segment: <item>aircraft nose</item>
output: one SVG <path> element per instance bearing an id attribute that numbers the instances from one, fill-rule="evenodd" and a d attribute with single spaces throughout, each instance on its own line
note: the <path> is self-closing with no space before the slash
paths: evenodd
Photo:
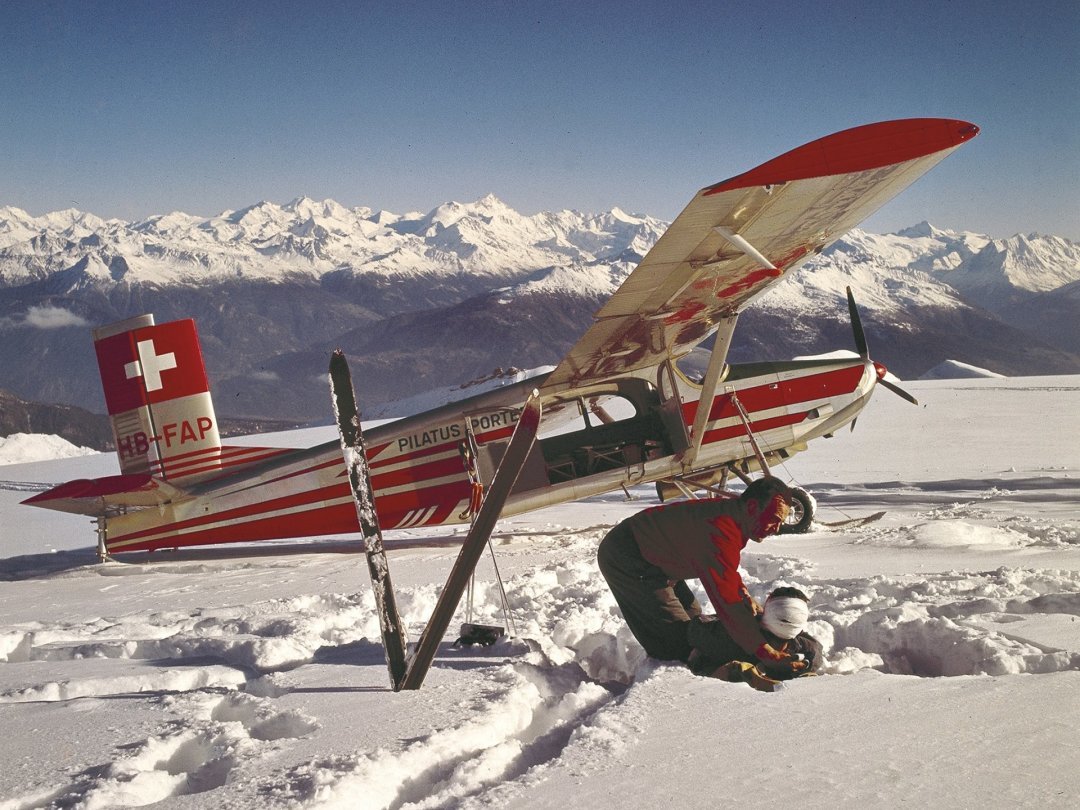
<path id="1" fill-rule="evenodd" d="M 884 380 L 888 372 L 887 368 L 881 363 L 876 361 L 872 361 L 878 378 L 880 380 Z"/>

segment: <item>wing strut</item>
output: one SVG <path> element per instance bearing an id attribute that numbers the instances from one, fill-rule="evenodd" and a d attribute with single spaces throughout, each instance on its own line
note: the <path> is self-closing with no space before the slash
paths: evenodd
<path id="1" fill-rule="evenodd" d="M 772 270 L 777 270 L 776 266 L 768 260 L 765 256 L 743 237 L 725 226 L 715 226 L 712 230 L 722 237 L 746 255 L 752 258 L 763 267 Z"/>
<path id="2" fill-rule="evenodd" d="M 738 317 L 737 313 L 723 319 L 716 334 L 716 341 L 711 352 L 709 364 L 703 383 L 691 435 L 692 443 L 681 459 L 684 469 L 692 466 L 700 449 L 712 408 L 712 404 L 726 363 L 726 357 L 729 350 L 736 321 Z"/>
<path id="3" fill-rule="evenodd" d="M 732 401 L 735 405 L 745 429 L 752 448 L 764 475 L 770 476 L 771 472 L 766 461 L 765 456 L 761 450 L 754 435 L 746 410 L 739 399 L 736 392 L 732 390 L 730 395 Z"/>

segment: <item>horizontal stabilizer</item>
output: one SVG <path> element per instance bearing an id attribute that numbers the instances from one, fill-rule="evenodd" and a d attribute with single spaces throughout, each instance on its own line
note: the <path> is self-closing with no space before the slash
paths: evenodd
<path id="1" fill-rule="evenodd" d="M 108 516 L 117 514 L 129 508 L 143 508 L 158 505 L 186 497 L 186 491 L 147 474 L 126 474 L 93 479 L 81 479 L 70 481 L 26 499 L 22 503 L 69 513 L 93 516 Z"/>

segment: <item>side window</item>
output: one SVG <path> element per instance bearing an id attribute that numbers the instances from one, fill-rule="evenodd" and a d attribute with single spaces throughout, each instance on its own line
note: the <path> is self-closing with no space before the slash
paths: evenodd
<path id="1" fill-rule="evenodd" d="M 694 350 L 679 358 L 676 362 L 677 369 L 686 379 L 699 386 L 703 381 L 708 368 L 710 355 L 706 352 Z"/>
<path id="2" fill-rule="evenodd" d="M 634 418 L 637 414 L 637 410 L 633 403 L 621 396 L 588 397 L 584 400 L 590 426 L 595 427 L 600 425 L 609 424 Z"/>

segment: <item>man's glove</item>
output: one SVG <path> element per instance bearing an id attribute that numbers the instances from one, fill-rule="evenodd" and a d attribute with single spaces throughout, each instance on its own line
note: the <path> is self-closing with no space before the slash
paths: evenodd
<path id="1" fill-rule="evenodd" d="M 808 669 L 809 663 L 801 654 L 793 655 L 776 649 L 767 643 L 762 643 L 755 652 L 756 656 L 766 670 L 771 673 L 792 676 L 802 673 Z"/>

